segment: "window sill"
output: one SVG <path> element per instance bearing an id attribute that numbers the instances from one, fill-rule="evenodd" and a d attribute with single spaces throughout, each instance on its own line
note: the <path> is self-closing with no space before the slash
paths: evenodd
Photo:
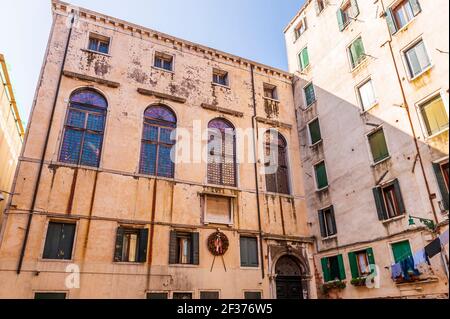
<path id="1" fill-rule="evenodd" d="M 266 195 L 271 196 L 277 196 L 289 199 L 294 199 L 294 196 L 290 195 L 291 194 L 287 194 L 272 192 L 265 192 Z"/>
<path id="2" fill-rule="evenodd" d="M 160 71 L 161 71 L 173 74 L 176 73 L 172 70 L 168 70 L 163 68 L 157 67 L 153 65 L 152 68 L 157 70 Z"/>
<path id="3" fill-rule="evenodd" d="M 323 139 L 319 140 L 319 141 L 315 143 L 310 145 L 309 147 L 312 148 L 314 148 L 319 145 L 323 143 Z"/>
<path id="4" fill-rule="evenodd" d="M 372 163 L 371 166 L 373 168 L 391 159 L 391 156 L 390 155 L 385 158 L 376 162 Z"/>
<path id="5" fill-rule="evenodd" d="M 239 188 L 235 186 L 218 185 L 212 184 L 204 184 L 203 187 L 219 189 L 239 191 Z M 205 192 L 201 192 L 203 193 L 207 193 L 208 194 L 210 193 Z M 215 194 L 220 196 L 222 194 Z M 210 195 L 214 195 L 212 194 L 210 194 Z M 229 195 L 228 197 L 230 197 Z"/>
<path id="6" fill-rule="evenodd" d="M 364 115 L 370 111 L 370 110 L 379 105 L 379 101 L 378 100 L 376 101 L 370 106 L 366 108 L 362 108 L 361 111 L 361 115 Z"/>
<path id="7" fill-rule="evenodd" d="M 411 23 L 416 20 L 417 15 L 414 17 L 403 26 L 399 29 L 393 34 L 394 36 L 402 32 L 407 31 Z M 397 24 L 395 27 L 397 28 Z M 395 21 L 394 23 L 396 24 Z"/>
<path id="8" fill-rule="evenodd" d="M 314 102 L 306 106 L 303 110 L 304 111 L 310 110 L 317 102 L 317 100 L 314 101 Z"/>
<path id="9" fill-rule="evenodd" d="M 212 221 L 206 220 L 202 223 L 205 225 L 215 225 L 226 226 L 231 228 L 235 225 L 234 224 L 233 222 L 226 222 Z"/>
<path id="10" fill-rule="evenodd" d="M 263 99 L 274 102 L 279 103 L 280 103 L 280 100 L 279 99 L 275 99 L 264 96 L 263 95 Z"/>
<path id="11" fill-rule="evenodd" d="M 428 72 L 432 69 L 434 68 L 434 64 L 432 64 L 423 70 L 418 74 L 414 76 L 409 78 L 409 82 L 413 82 L 418 79 L 423 75 Z"/>
<path id="12" fill-rule="evenodd" d="M 103 53 L 101 52 L 88 49 L 80 49 L 85 52 L 90 53 L 96 54 L 108 57 L 113 57 L 108 53 Z"/>
<path id="13" fill-rule="evenodd" d="M 383 224 L 388 224 L 392 222 L 398 221 L 403 219 L 406 218 L 406 214 L 404 215 L 398 216 L 382 221 Z"/>
<path id="14" fill-rule="evenodd" d="M 415 281 L 406 282 L 402 282 L 396 283 L 397 288 L 398 287 L 402 287 L 411 285 L 420 284 L 434 283 L 439 282 L 439 279 L 435 277 L 430 277 L 432 278 L 426 278 Z"/>
<path id="15" fill-rule="evenodd" d="M 350 73 L 354 73 L 358 71 L 360 70 L 358 69 L 361 69 L 363 65 L 365 65 L 368 60 L 367 56 L 368 55 L 364 54 L 364 58 L 360 61 L 359 62 L 357 65 L 351 68 Z"/>
<path id="16" fill-rule="evenodd" d="M 146 264 L 146 262 L 120 262 L 114 261 L 113 264 L 115 265 L 132 266 L 142 266 Z"/>
<path id="17" fill-rule="evenodd" d="M 54 263 L 63 263 L 67 264 L 74 263 L 74 259 L 67 260 L 57 259 L 47 259 L 41 258 L 40 257 L 39 262 L 51 263 L 49 262 Z"/>
<path id="18" fill-rule="evenodd" d="M 245 266 L 240 266 L 240 269 L 245 271 L 246 270 L 260 270 L 260 267 L 259 266 L 255 267 Z"/>
<path id="19" fill-rule="evenodd" d="M 325 237 L 327 238 L 322 238 L 322 242 L 330 241 L 336 239 L 337 239 L 338 236 L 336 235 L 332 235 L 334 236 Z"/>
<path id="20" fill-rule="evenodd" d="M 66 163 L 65 162 L 55 161 L 57 162 L 52 162 L 48 165 L 55 165 L 64 167 L 75 168 L 83 169 L 100 172 L 102 171 L 102 168 L 100 167 L 87 166 L 83 165 Z"/>
<path id="21" fill-rule="evenodd" d="M 225 85 L 213 82 L 210 83 L 214 86 L 216 86 L 229 90 L 231 90 L 231 87 L 229 85 Z"/>
<path id="22" fill-rule="evenodd" d="M 169 267 L 172 268 L 189 268 L 187 269 L 191 268 L 192 269 L 199 268 L 199 265 L 185 264 L 169 264 Z"/>
<path id="23" fill-rule="evenodd" d="M 152 175 L 148 175 L 139 173 L 135 173 L 135 176 L 145 178 L 157 180 L 162 180 L 166 181 L 173 182 L 175 181 L 175 177 L 171 178 L 167 177 L 156 176 Z"/>
<path id="24" fill-rule="evenodd" d="M 449 127 L 446 128 L 438 132 L 428 136 L 426 138 L 427 141 L 436 137 L 444 133 L 449 131 Z"/>
<path id="25" fill-rule="evenodd" d="M 316 189 L 316 193 L 320 193 L 328 190 L 329 189 L 329 185 L 320 189 Z"/>

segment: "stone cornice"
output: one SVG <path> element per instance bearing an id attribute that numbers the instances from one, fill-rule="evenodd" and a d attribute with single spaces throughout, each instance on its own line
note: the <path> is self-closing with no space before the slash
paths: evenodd
<path id="1" fill-rule="evenodd" d="M 262 123 L 273 126 L 274 127 L 279 127 L 289 129 L 293 128 L 292 127 L 292 125 L 275 120 L 268 119 L 263 117 L 256 117 L 256 121 Z"/>
<path id="2" fill-rule="evenodd" d="M 150 90 L 141 88 L 138 88 L 137 90 L 140 94 L 148 96 L 153 96 L 159 98 L 163 100 L 168 100 L 179 103 L 183 104 L 186 103 L 186 99 L 181 97 L 176 96 L 163 93 Z"/>
<path id="3" fill-rule="evenodd" d="M 221 107 L 205 103 L 202 103 L 201 106 L 204 110 L 205 109 L 218 112 L 221 113 L 238 117 L 243 117 L 245 113 Z"/>
<path id="4" fill-rule="evenodd" d="M 78 12 L 80 18 L 91 19 L 98 23 L 101 23 L 135 33 L 141 38 L 145 37 L 174 45 L 179 45 L 184 49 L 208 55 L 214 58 L 222 60 L 226 62 L 234 62 L 247 67 L 254 66 L 256 71 L 270 76 L 279 77 L 291 81 L 293 77 L 291 73 L 272 67 L 247 59 L 227 53 L 192 42 L 178 38 L 141 26 L 131 23 L 93 11 L 75 6 L 68 3 L 57 0 L 52 0 L 52 8 L 54 12 L 65 15 L 69 15 L 71 8 Z"/>
<path id="5" fill-rule="evenodd" d="M 120 83 L 107 80 L 90 76 L 77 73 L 69 71 L 64 70 L 63 73 L 64 76 L 75 79 L 89 82 L 93 82 L 99 84 L 114 88 L 118 88 L 120 85 Z"/>

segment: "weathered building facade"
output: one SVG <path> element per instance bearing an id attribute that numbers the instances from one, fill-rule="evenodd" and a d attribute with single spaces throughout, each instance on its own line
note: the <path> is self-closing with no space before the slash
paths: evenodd
<path id="1" fill-rule="evenodd" d="M 4 216 L 0 237 L 0 298 L 295 298 L 316 298 L 313 258 L 313 243 L 307 224 L 291 74 L 241 58 L 55 0 L 52 4 L 53 25 L 15 181 L 14 194 Z M 235 160 L 241 153 L 268 148 L 272 142 L 279 151 L 279 168 L 276 173 L 264 174 L 266 161 Z M 190 160 L 171 160 L 173 145 L 182 143 L 192 148 Z M 192 141 L 209 129 L 224 138 L 216 149 L 206 148 L 217 136 L 208 134 L 199 146 Z M 249 132 L 245 144 L 235 142 L 239 129 Z M 278 135 L 265 132 L 272 128 L 278 129 Z M 207 160 L 192 161 L 192 157 L 199 156 Z"/>
<path id="2" fill-rule="evenodd" d="M 16 103 L 4 55 L 0 54 L 0 80 L 1 84 L 0 89 L 0 220 L 6 205 L 7 201 L 10 195 L 15 172 L 23 141 L 24 130 Z"/>
<path id="3" fill-rule="evenodd" d="M 405 0 L 401 1 L 387 0 L 368 1 L 356 0 L 340 1 L 334 4 L 329 1 L 308 0 L 285 30 L 290 72 L 295 74 L 294 85 L 295 102 L 299 121 L 299 132 L 309 221 L 317 241 L 317 250 L 314 260 L 321 275 L 317 285 L 322 296 L 331 298 L 448 297 L 448 244 L 445 251 L 431 259 L 431 265 L 421 267 L 421 276 L 412 280 L 393 280 L 390 266 L 422 249 L 434 238 L 448 229 L 448 179 L 449 50 L 448 1 Z M 378 266 L 379 289 L 369 289 L 364 284 L 364 279 L 372 271 L 370 264 Z M 419 217 L 438 225 L 434 233 L 417 219 L 409 220 L 409 216 Z"/>

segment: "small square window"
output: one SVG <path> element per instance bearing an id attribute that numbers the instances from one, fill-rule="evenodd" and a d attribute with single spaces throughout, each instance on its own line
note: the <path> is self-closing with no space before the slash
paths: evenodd
<path id="1" fill-rule="evenodd" d="M 90 34 L 89 41 L 89 45 L 88 50 L 93 51 L 105 54 L 109 54 L 110 40 L 110 38 L 103 36 L 95 34 Z"/>
<path id="2" fill-rule="evenodd" d="M 429 57 L 426 49 L 423 40 L 421 40 L 415 44 L 410 48 L 406 50 L 404 54 L 407 62 L 410 77 L 413 78 L 417 77 L 418 75 L 422 73 L 431 66 L 431 61 Z"/>
<path id="3" fill-rule="evenodd" d="M 299 54 L 299 58 L 300 70 L 302 71 L 306 69 L 309 65 L 310 64 L 309 59 L 308 49 L 306 46 Z"/>
<path id="4" fill-rule="evenodd" d="M 264 97 L 267 98 L 275 100 L 278 100 L 277 91 L 277 87 L 273 85 L 265 83 L 264 84 L 263 86 L 264 90 Z"/>
<path id="5" fill-rule="evenodd" d="M 173 71 L 173 56 L 166 54 L 158 52 L 155 53 L 154 66 L 157 68 L 169 71 Z"/>
<path id="6" fill-rule="evenodd" d="M 317 118 L 308 124 L 308 129 L 310 137 L 310 145 L 314 145 L 316 144 L 322 140 L 320 126 L 319 119 Z"/>
<path id="7" fill-rule="evenodd" d="M 311 106 L 316 100 L 315 90 L 314 87 L 313 83 L 309 83 L 304 89 L 305 98 L 307 107 Z"/>
<path id="8" fill-rule="evenodd" d="M 213 83 L 225 86 L 227 86 L 229 85 L 228 78 L 228 72 L 216 69 L 214 69 L 213 72 Z"/>
<path id="9" fill-rule="evenodd" d="M 427 135 L 430 136 L 438 133 L 449 128 L 449 118 L 444 104 L 440 94 L 431 99 L 419 105 L 419 109 L 425 126 Z"/>
<path id="10" fill-rule="evenodd" d="M 354 41 L 352 43 L 348 48 L 347 50 L 349 55 L 352 68 L 353 69 L 355 68 L 363 62 L 366 57 L 365 51 L 362 39 L 361 36 Z"/>
<path id="11" fill-rule="evenodd" d="M 358 87 L 357 86 L 359 100 L 361 105 L 362 111 L 366 111 L 377 103 L 377 99 L 375 93 L 372 80 L 368 80 Z"/>
<path id="12" fill-rule="evenodd" d="M 321 190 L 324 189 L 329 186 L 328 181 L 326 167 L 324 160 L 314 166 L 315 175 L 316 179 L 316 184 L 317 190 Z"/>
<path id="13" fill-rule="evenodd" d="M 384 133 L 384 130 L 381 128 L 368 135 L 368 138 L 374 163 L 377 163 L 389 157 L 389 153 Z"/>

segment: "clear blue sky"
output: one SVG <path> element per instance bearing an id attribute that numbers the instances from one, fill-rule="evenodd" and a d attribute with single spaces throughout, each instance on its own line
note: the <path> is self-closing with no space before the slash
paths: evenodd
<path id="1" fill-rule="evenodd" d="M 287 64 L 283 32 L 284 28 L 302 5 L 304 0 L 142 0 L 72 0 L 67 2 L 141 25 L 188 40 L 286 70 Z M 4 54 L 8 64 L 17 100 L 24 123 L 28 118 L 51 25 L 50 0 L 0 0 L 1 15 L 0 22 L 1 33 L 0 52 Z"/>

